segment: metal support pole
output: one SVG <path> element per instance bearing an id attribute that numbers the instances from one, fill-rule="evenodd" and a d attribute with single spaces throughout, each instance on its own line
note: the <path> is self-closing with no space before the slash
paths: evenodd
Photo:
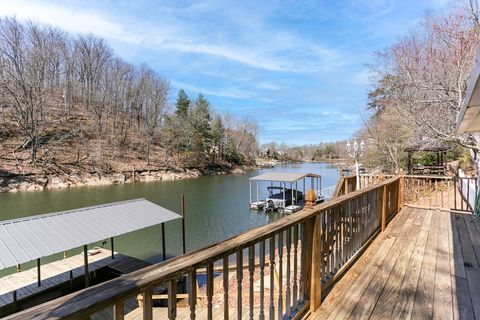
<path id="1" fill-rule="evenodd" d="M 162 248 L 163 260 L 161 261 L 165 261 L 166 259 L 166 253 L 165 236 L 165 224 L 163 223 L 161 224 L 162 234 Z"/>
<path id="2" fill-rule="evenodd" d="M 252 202 L 252 190 L 251 181 L 249 181 L 249 193 L 250 205 Z M 258 182 L 257 183 L 258 185 Z"/>
<path id="3" fill-rule="evenodd" d="M 113 261 L 114 257 L 114 239 L 115 238 L 111 237 L 111 258 Z"/>
<path id="4" fill-rule="evenodd" d="M 257 181 L 256 185 L 256 189 L 257 199 L 256 201 L 259 202 L 259 184 Z"/>
<path id="5" fill-rule="evenodd" d="M 185 224 L 185 206 L 184 199 L 184 195 L 183 192 L 181 198 L 182 216 L 182 238 L 183 250 L 183 254 L 187 253 L 186 252 L 186 243 Z"/>
<path id="6" fill-rule="evenodd" d="M 298 201 L 298 182 L 295 182 L 295 196 L 297 203 Z"/>
<path id="7" fill-rule="evenodd" d="M 355 158 L 355 162 L 356 176 L 356 190 L 359 190 L 360 188 L 359 174 L 359 170 L 357 158 Z"/>
<path id="8" fill-rule="evenodd" d="M 38 258 L 37 261 L 37 275 L 38 287 L 42 286 L 41 285 L 41 275 L 40 262 L 40 258 Z"/>
<path id="9" fill-rule="evenodd" d="M 292 182 L 290 185 L 291 189 L 292 205 L 292 207 L 294 203 L 293 202 L 294 196 L 293 185 Z"/>
<path id="10" fill-rule="evenodd" d="M 86 288 L 89 287 L 89 276 L 88 259 L 88 250 L 87 245 L 85 245 L 83 246 L 84 256 L 84 268 L 85 276 L 84 274 L 85 280 L 85 286 Z"/>

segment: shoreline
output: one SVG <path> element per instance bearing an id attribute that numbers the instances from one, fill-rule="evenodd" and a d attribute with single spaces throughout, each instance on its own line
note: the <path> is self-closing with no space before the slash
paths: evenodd
<path id="1" fill-rule="evenodd" d="M 79 172 L 67 174 L 60 174 L 38 175 L 33 174 L 23 175 L 14 175 L 6 177 L 0 177 L 0 193 L 33 191 L 55 190 L 87 186 L 97 186 L 145 182 L 170 181 L 208 176 L 231 174 L 242 174 L 248 171 L 271 167 L 271 165 L 259 164 L 254 165 L 237 165 L 230 168 L 226 167 L 211 168 L 203 170 L 182 168 L 178 169 L 171 168 L 167 169 L 136 169 L 128 171 L 105 173 L 104 172 L 98 173 Z"/>
<path id="2" fill-rule="evenodd" d="M 32 191 L 55 190 L 88 186 L 102 186 L 119 184 L 167 181 L 196 178 L 203 176 L 208 176 L 232 174 L 242 174 L 252 170 L 272 168 L 289 162 L 278 161 L 270 160 L 270 161 L 258 159 L 254 165 L 236 165 L 232 167 L 220 167 L 207 169 L 203 170 L 183 168 L 177 169 L 173 168 L 161 169 L 157 168 L 143 169 L 133 169 L 129 171 L 113 172 L 109 173 L 101 172 L 92 173 L 88 172 L 62 173 L 43 175 L 30 174 L 24 175 L 17 174 L 5 177 L 0 177 L 0 193 Z M 314 161 L 303 161 L 302 163 L 309 163 Z M 318 163 L 331 161 L 315 161 Z"/>

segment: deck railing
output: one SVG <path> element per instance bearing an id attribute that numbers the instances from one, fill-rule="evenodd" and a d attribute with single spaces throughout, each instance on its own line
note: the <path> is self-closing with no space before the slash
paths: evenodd
<path id="1" fill-rule="evenodd" d="M 357 190 L 312 208 L 303 210 L 274 222 L 257 228 L 217 244 L 169 260 L 29 309 L 11 317 L 22 319 L 34 317 L 40 319 L 49 317 L 60 318 L 86 318 L 102 310 L 110 309 L 115 319 L 124 319 L 124 301 L 141 293 L 143 319 L 152 319 L 154 314 L 153 304 L 157 293 L 163 293 L 167 301 L 163 310 L 170 320 L 177 317 L 177 300 L 187 297 L 189 317 L 194 320 L 200 310 L 209 318 L 217 317 L 220 311 L 225 319 L 235 315 L 237 319 L 247 318 L 271 319 L 298 318 L 308 312 L 316 310 L 320 305 L 323 297 L 337 280 L 351 265 L 401 207 L 403 199 L 401 177 L 395 177 Z M 165 292 L 158 292 L 159 288 L 164 288 Z M 203 281 L 197 281 L 201 276 Z"/>
<path id="2" fill-rule="evenodd" d="M 340 176 L 339 180 L 338 180 L 336 188 L 334 193 L 334 197 L 336 197 L 347 194 L 356 190 L 356 176 Z"/>
<path id="3" fill-rule="evenodd" d="M 440 208 L 459 211 L 473 211 L 472 207 L 477 191 L 476 178 L 472 177 L 462 177 L 415 175 L 404 175 L 402 177 L 404 192 L 402 201 L 406 204 L 423 207 L 434 208 Z M 364 188 L 383 180 L 392 177 L 392 175 L 381 175 L 361 174 L 360 179 L 361 188 Z"/>

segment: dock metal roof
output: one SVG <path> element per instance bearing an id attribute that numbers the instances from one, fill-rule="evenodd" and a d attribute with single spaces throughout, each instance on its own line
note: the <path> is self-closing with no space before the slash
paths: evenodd
<path id="1" fill-rule="evenodd" d="M 250 178 L 251 181 L 266 181 L 283 182 L 292 183 L 307 177 L 318 178 L 322 177 L 321 176 L 321 175 L 310 173 L 296 173 L 276 172 L 269 172 Z"/>
<path id="2" fill-rule="evenodd" d="M 180 218 L 181 216 L 171 211 L 144 199 L 135 199 L 101 205 L 11 220 L 0 221 L 0 270 L 57 253 L 126 233 Z"/>

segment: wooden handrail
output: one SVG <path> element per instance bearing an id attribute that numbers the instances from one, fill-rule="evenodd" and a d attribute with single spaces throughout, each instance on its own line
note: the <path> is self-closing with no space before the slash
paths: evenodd
<path id="1" fill-rule="evenodd" d="M 226 257 L 258 243 L 297 225 L 309 221 L 315 221 L 320 213 L 325 214 L 328 210 L 337 208 L 344 203 L 358 198 L 374 190 L 383 188 L 399 181 L 401 177 L 397 176 L 374 185 L 368 186 L 362 190 L 354 191 L 325 203 L 319 204 L 311 209 L 305 209 L 276 221 L 249 231 L 216 244 L 179 256 L 167 261 L 153 265 L 137 271 L 71 294 L 26 310 L 8 317 L 7 319 L 18 319 L 33 318 L 37 319 L 58 318 L 86 318 L 92 314 L 117 304 L 117 302 L 136 295 L 157 285 L 167 282 L 171 283 L 179 277 L 215 261 Z M 304 226 L 309 227 L 308 222 Z M 311 264 L 311 260 L 305 263 Z"/>
<path id="2" fill-rule="evenodd" d="M 383 177 L 388 178 L 394 177 L 397 176 L 401 176 L 409 178 L 414 178 L 433 179 L 443 179 L 450 180 L 454 178 L 450 176 L 438 175 L 412 175 L 406 174 L 404 175 L 383 175 Z M 360 177 L 378 177 L 382 175 L 376 174 L 360 174 Z"/>

